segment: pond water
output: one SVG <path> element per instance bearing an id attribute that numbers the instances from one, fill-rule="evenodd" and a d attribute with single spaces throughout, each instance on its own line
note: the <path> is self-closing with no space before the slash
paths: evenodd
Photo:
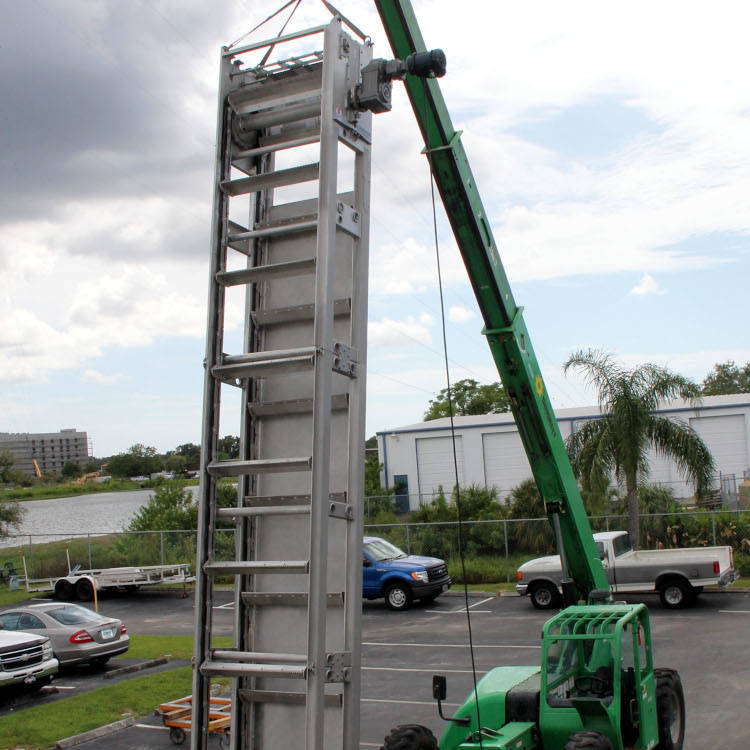
<path id="1" fill-rule="evenodd" d="M 0 547 L 15 546 L 21 544 L 28 544 L 30 535 L 32 543 L 52 541 L 76 535 L 101 535 L 122 531 L 141 506 L 145 505 L 153 491 L 148 490 L 88 494 L 74 497 L 52 498 L 19 503 L 26 511 L 18 531 L 8 538 L 0 541 Z M 199 489 L 196 485 L 189 488 L 194 494 Z"/>

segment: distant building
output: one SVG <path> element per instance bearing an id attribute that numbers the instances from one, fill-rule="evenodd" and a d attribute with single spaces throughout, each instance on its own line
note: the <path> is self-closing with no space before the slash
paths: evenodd
<path id="1" fill-rule="evenodd" d="M 403 510 L 415 509 L 431 500 L 441 486 L 448 496 L 456 483 L 449 418 L 444 418 L 401 427 L 377 433 L 379 460 L 384 466 L 384 487 L 395 487 L 398 506 Z M 455 417 L 456 453 L 460 486 L 476 485 L 497 489 L 500 498 L 506 497 L 513 488 L 532 475 L 512 413 Z M 737 485 L 750 475 L 750 394 L 704 397 L 694 405 L 679 400 L 664 404 L 656 414 L 691 425 L 706 443 L 714 458 L 718 472 L 715 486 L 730 495 L 736 495 Z M 678 498 L 689 498 L 694 490 L 672 461 L 651 451 L 649 455 L 650 471 L 649 481 L 671 487 Z M 555 410 L 555 414 L 563 440 L 588 420 L 600 418 L 601 413 L 597 407 Z"/>
<path id="2" fill-rule="evenodd" d="M 0 433 L 0 452 L 9 451 L 14 459 L 13 469 L 31 475 L 35 475 L 34 459 L 42 474 L 59 474 L 67 461 L 74 461 L 80 465 L 85 464 L 89 457 L 87 433 L 70 428 L 53 433 Z"/>

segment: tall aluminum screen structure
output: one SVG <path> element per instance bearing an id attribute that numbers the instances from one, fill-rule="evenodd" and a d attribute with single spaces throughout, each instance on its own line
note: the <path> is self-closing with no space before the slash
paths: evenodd
<path id="1" fill-rule="evenodd" d="M 359 84 L 361 68 L 371 59 L 371 46 L 348 35 L 337 18 L 330 24 L 251 45 L 223 50 L 218 114 L 203 420 L 197 568 L 192 750 L 208 747 L 211 677 L 232 677 L 231 748 L 256 750 L 359 748 L 362 521 L 371 115 L 350 108 L 350 92 Z M 232 649 L 212 649 L 215 583 L 218 577 L 234 579 L 234 640 Z M 239 397 L 227 398 L 225 408 L 240 409 L 240 458 L 220 461 L 218 443 L 224 389 L 239 391 Z M 224 477 L 238 478 L 236 507 L 217 507 L 217 483 Z M 231 294 L 244 292 L 244 336 L 225 334 L 226 320 L 243 307 Z M 322 50 L 279 58 L 280 50 L 297 51 L 302 43 L 321 44 Z M 276 61 L 252 66 L 242 60 L 271 49 Z"/>

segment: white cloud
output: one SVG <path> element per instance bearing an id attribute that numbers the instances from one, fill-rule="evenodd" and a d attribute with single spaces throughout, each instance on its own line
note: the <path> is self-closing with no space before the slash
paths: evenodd
<path id="1" fill-rule="evenodd" d="M 98 371 L 89 369 L 90 370 L 85 370 L 81 376 L 81 380 L 84 382 L 107 385 L 122 380 L 125 376 L 121 373 L 117 373 L 105 374 Z"/>
<path id="2" fill-rule="evenodd" d="M 668 293 L 650 274 L 645 273 L 638 284 L 630 290 L 630 294 L 635 295 L 640 295 L 655 294 L 662 295 Z"/>
<path id="3" fill-rule="evenodd" d="M 410 316 L 406 320 L 400 321 L 393 320 L 385 316 L 379 321 L 369 321 L 368 326 L 368 348 L 392 348 L 409 347 L 418 344 L 430 345 L 433 341 L 430 332 L 424 323 Z"/>
<path id="4" fill-rule="evenodd" d="M 476 316 L 475 312 L 459 305 L 454 305 L 450 307 L 448 317 L 451 322 L 461 324 L 468 322 L 474 319 Z"/>

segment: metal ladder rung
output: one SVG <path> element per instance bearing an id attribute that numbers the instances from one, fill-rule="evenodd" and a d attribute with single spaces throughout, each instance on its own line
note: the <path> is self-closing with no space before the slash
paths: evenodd
<path id="1" fill-rule="evenodd" d="M 215 676 L 248 677 L 252 676 L 265 677 L 274 677 L 296 679 L 306 679 L 308 669 L 306 664 L 295 665 L 287 664 L 258 664 L 238 662 L 227 662 L 211 660 L 207 660 L 200 666 L 200 672 L 205 676 Z"/>
<path id="2" fill-rule="evenodd" d="M 240 241 L 258 238 L 272 237 L 296 233 L 313 230 L 317 228 L 318 222 L 316 218 L 293 222 L 282 223 L 234 233 L 230 234 L 227 239 L 227 244 Z"/>
<path id="3" fill-rule="evenodd" d="M 259 507 L 266 507 L 284 505 L 292 505 L 311 504 L 311 494 L 296 494 L 294 495 L 262 496 L 248 495 L 244 497 L 244 502 L 246 507 L 254 506 Z M 331 492 L 329 495 L 329 501 L 345 503 L 347 499 L 347 492 Z"/>
<path id="4" fill-rule="evenodd" d="M 241 597 L 242 601 L 248 606 L 292 606 L 307 607 L 309 595 L 305 592 L 242 592 Z M 326 593 L 326 605 L 338 607 L 344 605 L 344 592 Z"/>
<path id="5" fill-rule="evenodd" d="M 256 353 L 262 356 L 252 358 L 248 355 L 235 355 L 225 358 L 222 363 L 212 368 L 212 375 L 232 385 L 241 385 L 237 381 L 252 377 L 261 377 L 288 372 L 296 372 L 308 370 L 314 367 L 317 351 L 311 347 L 309 352 L 297 351 L 288 353 L 284 356 L 264 356 L 276 354 L 273 352 L 266 352 Z"/>
<path id="6" fill-rule="evenodd" d="M 270 326 L 283 323 L 298 322 L 313 320 L 315 308 L 313 304 L 306 304 L 265 310 L 257 310 L 250 313 L 254 322 L 257 326 Z M 333 309 L 334 317 L 341 317 L 351 314 L 351 298 L 335 299 Z"/>
<path id="7" fill-rule="evenodd" d="M 273 142 L 270 141 L 254 148 L 246 149 L 233 153 L 232 159 L 238 159 L 251 158 L 274 152 L 318 142 L 320 136 L 319 130 L 308 135 L 284 139 Z"/>
<path id="8" fill-rule="evenodd" d="M 306 693 L 286 691 L 274 691 L 241 689 L 237 691 L 240 699 L 244 704 L 261 703 L 270 703 L 304 705 L 306 702 Z M 325 706 L 340 708 L 343 704 L 343 695 L 340 693 L 325 693 L 324 698 Z"/>
<path id="9" fill-rule="evenodd" d="M 212 652 L 212 659 L 218 661 L 235 661 L 243 663 L 289 664 L 306 664 L 307 658 L 305 654 L 301 654 L 257 652 L 238 651 L 229 649 L 214 649 Z"/>
<path id="10" fill-rule="evenodd" d="M 310 469 L 312 464 L 312 457 L 291 457 L 289 458 L 278 458 L 243 460 L 211 461 L 207 467 L 208 473 L 215 477 L 231 477 L 262 474 L 267 473 L 277 473 L 306 471 Z"/>
<path id="11" fill-rule="evenodd" d="M 285 186 L 319 179 L 319 163 L 315 163 L 266 173 L 262 173 L 254 176 L 221 182 L 220 187 L 225 194 L 235 196 L 257 192 L 263 190 Z"/>
<path id="12" fill-rule="evenodd" d="M 283 416 L 294 414 L 303 414 L 312 412 L 313 404 L 312 399 L 295 399 L 273 402 L 260 402 L 248 403 L 248 410 L 252 416 L 257 418 Z M 331 399 L 331 411 L 343 411 L 348 409 L 349 403 L 349 398 L 348 394 L 334 394 Z"/>
<path id="13" fill-rule="evenodd" d="M 290 505 L 286 506 L 273 506 L 253 507 L 231 508 L 218 508 L 216 512 L 218 517 L 227 518 L 234 518 L 249 517 L 269 515 L 301 515 L 310 513 L 310 505 Z"/>
<path id="14" fill-rule="evenodd" d="M 305 574 L 309 572 L 309 561 L 229 561 L 209 562 L 204 564 L 204 572 L 217 576 L 234 574 L 235 575 L 276 574 Z"/>
<path id="15" fill-rule="evenodd" d="M 224 271 L 216 274 L 216 281 L 224 286 L 233 286 L 262 281 L 269 278 L 279 278 L 297 276 L 315 272 L 316 259 L 312 257 L 298 260 L 280 262 L 233 271 Z"/>

